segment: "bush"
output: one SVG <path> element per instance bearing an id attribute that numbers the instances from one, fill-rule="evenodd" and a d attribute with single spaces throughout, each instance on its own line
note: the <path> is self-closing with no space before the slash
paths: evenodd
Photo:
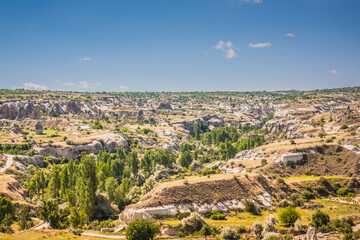
<path id="1" fill-rule="evenodd" d="M 200 233 L 201 235 L 206 236 L 204 237 L 211 235 L 212 233 L 212 229 L 207 225 L 205 225 L 201 228 Z"/>
<path id="2" fill-rule="evenodd" d="M 209 210 L 205 215 L 205 217 L 209 218 L 213 220 L 224 220 L 226 219 L 225 214 L 220 213 L 220 212 Z"/>
<path id="3" fill-rule="evenodd" d="M 206 225 L 207 225 L 204 219 L 200 214 L 196 212 L 192 212 L 189 217 L 182 219 L 182 228 L 186 231 L 192 233 L 196 231 L 200 231 L 203 226 Z"/>
<path id="4" fill-rule="evenodd" d="M 226 240 L 235 240 L 240 239 L 240 237 L 235 229 L 228 226 L 226 227 L 224 227 L 221 232 L 221 237 Z"/>
<path id="5" fill-rule="evenodd" d="M 252 227 L 254 232 L 258 239 L 259 238 L 260 238 L 264 228 L 262 223 L 258 221 L 254 223 Z"/>
<path id="6" fill-rule="evenodd" d="M 349 125 L 344 124 L 339 128 L 343 130 L 344 129 L 350 128 L 347 126 Z"/>
<path id="7" fill-rule="evenodd" d="M 238 226 L 237 228 L 237 232 L 240 234 L 248 232 L 247 231 L 247 230 L 245 226 Z"/>
<path id="8" fill-rule="evenodd" d="M 282 224 L 287 227 L 293 226 L 294 224 L 300 217 L 299 213 L 297 212 L 295 208 L 291 207 L 287 207 L 282 209 L 281 209 L 279 213 L 279 219 Z"/>
<path id="9" fill-rule="evenodd" d="M 129 224 L 129 225 L 126 231 L 126 238 L 129 240 L 138 240 L 140 239 L 145 240 L 149 240 L 153 239 L 155 235 L 159 232 L 159 228 L 152 222 L 148 220 L 136 220 Z"/>
<path id="10" fill-rule="evenodd" d="M 7 198 L 0 195 L 0 224 L 3 225 L 4 231 L 5 232 L 6 232 L 9 230 L 5 227 L 10 227 L 13 222 L 15 215 L 15 209 L 13 204 L 10 199 Z"/>
<path id="11" fill-rule="evenodd" d="M 307 190 L 306 190 L 304 191 L 303 191 L 301 195 L 304 200 L 308 201 L 312 199 L 315 199 L 315 197 L 314 193 L 311 192 Z"/>
<path id="12" fill-rule="evenodd" d="M 312 220 L 311 224 L 318 228 L 322 226 L 327 225 L 330 221 L 330 217 L 327 213 L 320 211 L 322 210 L 317 210 L 312 216 Z"/>
<path id="13" fill-rule="evenodd" d="M 266 232 L 265 234 L 264 232 L 263 240 L 282 240 L 282 238 L 280 234 L 273 232 Z"/>
<path id="14" fill-rule="evenodd" d="M 250 200 L 245 200 L 245 209 L 246 211 L 255 215 L 256 214 L 258 214 L 258 210 L 255 204 L 256 203 L 254 203 Z"/>

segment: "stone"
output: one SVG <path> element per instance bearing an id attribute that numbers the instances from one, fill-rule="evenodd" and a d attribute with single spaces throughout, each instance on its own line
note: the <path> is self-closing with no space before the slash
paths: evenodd
<path id="1" fill-rule="evenodd" d="M 41 122 L 39 121 L 38 121 L 35 126 L 35 134 L 38 135 L 42 135 L 43 133 L 43 126 Z"/>
<path id="2" fill-rule="evenodd" d="M 114 232 L 114 228 L 101 228 L 100 232 L 103 233 L 105 233 Z"/>
<path id="3" fill-rule="evenodd" d="M 14 123 L 11 128 L 11 131 L 16 134 L 22 134 L 23 133 L 21 127 L 15 123 Z"/>
<path id="4" fill-rule="evenodd" d="M 137 115 L 137 122 L 142 123 L 144 123 L 144 114 L 143 110 L 140 110 Z"/>
<path id="5" fill-rule="evenodd" d="M 315 240 L 319 239 L 317 237 L 317 231 L 316 227 L 310 226 L 307 231 L 306 236 L 306 240 Z"/>
<path id="6" fill-rule="evenodd" d="M 160 103 L 158 107 L 158 109 L 165 109 L 172 110 L 172 107 L 170 103 Z"/>
<path id="7" fill-rule="evenodd" d="M 281 166 L 281 164 L 287 165 L 290 164 L 295 164 L 302 160 L 303 160 L 303 158 L 306 153 L 301 152 L 293 153 L 288 152 L 288 153 L 283 154 L 279 159 L 275 161 L 275 164 L 279 166 Z"/>

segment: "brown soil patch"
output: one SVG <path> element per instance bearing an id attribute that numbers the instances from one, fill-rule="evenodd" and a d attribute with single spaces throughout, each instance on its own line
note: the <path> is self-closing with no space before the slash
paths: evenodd
<path id="1" fill-rule="evenodd" d="M 275 196 L 281 195 L 282 193 L 273 183 L 264 177 L 250 176 L 248 178 L 244 177 L 240 178 L 234 178 L 226 180 L 205 181 L 201 182 L 165 187 L 161 185 L 143 197 L 137 204 L 130 206 L 134 208 L 153 207 L 162 205 L 192 203 L 202 204 L 207 203 L 215 203 L 227 200 L 234 200 L 232 199 L 240 200 L 246 198 L 251 198 L 256 200 L 257 196 L 264 193 L 265 191 Z"/>

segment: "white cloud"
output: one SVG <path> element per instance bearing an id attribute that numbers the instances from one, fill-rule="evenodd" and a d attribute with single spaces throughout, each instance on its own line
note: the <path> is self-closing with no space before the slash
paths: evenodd
<path id="1" fill-rule="evenodd" d="M 78 83 L 72 82 L 63 82 L 62 80 L 58 80 L 57 83 L 57 84 L 68 87 L 73 87 L 84 88 L 89 89 L 87 88 L 94 89 L 95 89 L 101 86 L 101 83 L 97 82 L 82 81 Z"/>
<path id="2" fill-rule="evenodd" d="M 224 49 L 224 43 L 221 39 L 218 44 L 217 42 L 217 45 L 214 47 L 217 49 Z"/>
<path id="3" fill-rule="evenodd" d="M 250 3 L 254 3 L 252 4 L 257 3 L 261 3 L 264 1 L 262 0 L 240 0 L 243 2 Z"/>
<path id="4" fill-rule="evenodd" d="M 49 88 L 47 86 L 43 84 L 43 85 L 30 82 L 26 83 L 24 83 L 24 89 L 35 90 L 48 90 Z"/>
<path id="5" fill-rule="evenodd" d="M 237 56 L 236 51 L 235 53 L 234 49 L 230 48 L 231 49 L 225 50 L 227 60 L 228 59 L 236 58 Z"/>
<path id="6" fill-rule="evenodd" d="M 227 41 L 229 42 L 225 42 L 221 40 L 215 45 L 215 49 L 221 50 L 225 55 L 226 58 L 229 59 L 236 58 L 238 56 L 235 51 L 235 46 L 231 43 L 233 42 Z"/>
<path id="7" fill-rule="evenodd" d="M 269 47 L 273 44 L 269 43 L 251 43 L 250 42 L 249 47 L 254 48 L 262 48 Z"/>
<path id="8" fill-rule="evenodd" d="M 118 88 L 122 91 L 127 91 L 129 88 L 127 86 L 123 86 L 123 85 Z"/>
<path id="9" fill-rule="evenodd" d="M 102 84 L 98 82 L 92 83 L 94 82 L 83 81 L 82 80 L 79 84 L 80 87 L 83 88 L 90 88 L 94 89 L 100 86 Z"/>
<path id="10" fill-rule="evenodd" d="M 65 86 L 76 86 L 76 84 L 72 82 L 61 82 L 58 84 Z"/>
<path id="11" fill-rule="evenodd" d="M 295 36 L 295 34 L 291 33 L 287 33 L 286 36 L 292 38 L 296 37 Z"/>
<path id="12" fill-rule="evenodd" d="M 91 59 L 91 57 L 83 57 L 79 59 L 82 61 L 90 61 Z"/>
<path id="13" fill-rule="evenodd" d="M 337 70 L 332 69 L 331 71 L 330 69 L 330 73 L 333 75 L 335 75 L 339 73 Z"/>

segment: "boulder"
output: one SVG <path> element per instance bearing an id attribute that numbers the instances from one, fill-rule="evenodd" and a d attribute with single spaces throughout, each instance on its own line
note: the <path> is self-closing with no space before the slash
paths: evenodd
<path id="1" fill-rule="evenodd" d="M 316 227 L 310 226 L 307 231 L 306 236 L 306 240 L 315 240 L 319 239 L 317 237 L 317 231 Z"/>
<path id="2" fill-rule="evenodd" d="M 124 231 L 126 228 L 126 226 L 124 225 L 119 225 L 119 226 L 114 228 L 114 232 L 117 233 Z"/>
<path id="3" fill-rule="evenodd" d="M 281 166 L 281 164 L 287 165 L 290 164 L 295 164 L 303 160 L 304 156 L 307 153 L 300 152 L 292 153 L 288 152 L 288 153 L 283 154 L 279 159 L 275 161 L 275 164 L 279 166 Z"/>
<path id="4" fill-rule="evenodd" d="M 172 110 L 172 107 L 170 103 L 163 103 L 163 102 L 159 104 L 158 109 L 165 109 Z"/>
<path id="5" fill-rule="evenodd" d="M 142 123 L 144 122 L 144 114 L 143 110 L 140 110 L 137 115 L 137 122 Z"/>
<path id="6" fill-rule="evenodd" d="M 63 109 L 60 107 L 59 103 L 56 102 L 52 107 L 49 113 L 49 116 L 52 117 L 56 117 L 60 115 L 65 113 Z"/>
<path id="7" fill-rule="evenodd" d="M 15 123 L 14 123 L 11 128 L 11 131 L 16 134 L 22 134 L 23 133 L 21 127 Z"/>
<path id="8" fill-rule="evenodd" d="M 42 135 L 43 133 L 43 126 L 41 122 L 39 121 L 38 121 L 35 126 L 35 134 L 38 135 Z"/>
<path id="9" fill-rule="evenodd" d="M 102 233 L 114 232 L 114 228 L 101 228 L 100 231 Z"/>

